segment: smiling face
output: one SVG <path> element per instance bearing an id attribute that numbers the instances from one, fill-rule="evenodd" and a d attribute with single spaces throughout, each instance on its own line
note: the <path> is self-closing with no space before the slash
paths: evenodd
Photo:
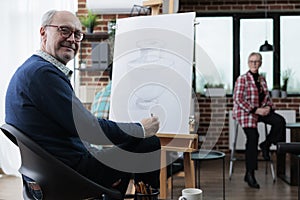
<path id="1" fill-rule="evenodd" d="M 248 59 L 248 63 L 249 69 L 252 73 L 258 73 L 258 71 L 262 63 L 262 59 L 261 55 L 257 53 L 258 54 L 251 54 Z"/>
<path id="2" fill-rule="evenodd" d="M 73 32 L 69 37 L 63 37 L 62 33 L 57 26 L 62 27 L 66 27 L 73 31 L 81 31 L 81 24 L 79 20 L 75 15 L 70 12 L 66 11 L 57 11 L 52 19 L 51 24 L 46 24 L 51 26 L 42 26 L 40 30 L 41 38 L 41 50 L 51 55 L 64 64 L 66 64 L 75 57 L 78 51 L 79 47 L 79 41 L 75 41 L 74 34 Z"/>

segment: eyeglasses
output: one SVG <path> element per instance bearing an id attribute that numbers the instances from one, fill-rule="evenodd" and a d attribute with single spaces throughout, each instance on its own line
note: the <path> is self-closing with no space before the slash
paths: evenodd
<path id="1" fill-rule="evenodd" d="M 249 60 L 248 62 L 251 64 L 261 63 L 261 61 L 259 60 Z"/>
<path id="2" fill-rule="evenodd" d="M 76 42 L 78 42 L 82 41 L 83 37 L 84 37 L 84 33 L 81 33 L 83 32 L 77 30 L 73 31 L 70 27 L 65 26 L 51 25 L 45 25 L 45 27 L 52 27 L 57 28 L 57 29 L 61 34 L 61 36 L 65 38 L 69 38 L 72 34 L 74 34 L 74 38 Z"/>

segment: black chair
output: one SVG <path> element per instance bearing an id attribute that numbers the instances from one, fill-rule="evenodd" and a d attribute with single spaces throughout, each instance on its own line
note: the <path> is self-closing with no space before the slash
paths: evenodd
<path id="1" fill-rule="evenodd" d="M 300 200 L 300 183 L 299 185 L 300 179 L 300 142 L 290 142 L 292 143 L 279 142 L 277 145 L 277 153 L 278 155 L 283 154 L 289 153 L 291 154 L 298 155 L 298 200 Z"/>
<path id="2" fill-rule="evenodd" d="M 70 200 L 78 200 L 91 198 L 98 199 L 122 199 L 122 194 L 117 190 L 104 187 L 88 179 L 80 174 L 57 159 L 42 148 L 18 129 L 13 126 L 8 124 L 3 124 L 1 129 L 6 136 L 15 144 L 20 148 L 22 163 L 19 172 L 24 175 L 36 181 L 42 189 L 43 199 L 50 200 L 57 200 L 61 199 Z M 32 199 L 24 183 L 23 190 L 23 195 L 24 199 Z"/>

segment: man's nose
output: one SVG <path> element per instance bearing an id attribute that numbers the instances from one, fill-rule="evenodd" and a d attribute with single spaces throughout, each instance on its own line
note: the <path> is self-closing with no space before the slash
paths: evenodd
<path id="1" fill-rule="evenodd" d="M 69 41 L 76 42 L 75 37 L 75 33 L 74 32 L 72 33 L 71 34 L 67 39 Z"/>

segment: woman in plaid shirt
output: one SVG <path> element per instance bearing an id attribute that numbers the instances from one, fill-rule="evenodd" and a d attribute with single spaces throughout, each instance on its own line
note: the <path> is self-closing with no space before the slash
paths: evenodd
<path id="1" fill-rule="evenodd" d="M 259 74 L 259 69 L 262 63 L 262 57 L 260 53 L 253 52 L 249 55 L 248 60 L 249 71 L 237 78 L 235 85 L 233 99 L 234 106 L 233 107 L 233 118 L 238 121 L 238 122 L 243 129 L 247 139 L 246 144 L 246 173 L 244 179 L 250 187 L 256 188 L 260 188 L 260 187 L 255 178 L 254 171 L 257 170 L 258 143 L 259 135 L 257 127 L 258 122 L 263 122 L 272 126 L 270 132 L 267 136 L 266 140 L 259 145 L 262 151 L 263 156 L 265 160 L 270 160 L 269 150 L 271 145 L 284 140 L 285 136 L 285 120 L 282 116 L 275 113 L 272 101 L 270 97 L 266 81 L 264 77 Z"/>

